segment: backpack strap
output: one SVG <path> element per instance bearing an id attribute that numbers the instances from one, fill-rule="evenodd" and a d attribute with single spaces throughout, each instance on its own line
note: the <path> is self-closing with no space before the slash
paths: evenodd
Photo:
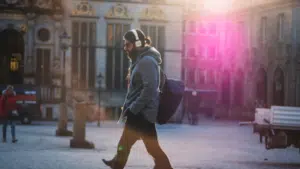
<path id="1" fill-rule="evenodd" d="M 167 77 L 162 68 L 161 67 L 160 65 L 159 68 L 159 88 L 161 93 L 163 90 L 163 88 L 166 82 L 167 78 Z"/>

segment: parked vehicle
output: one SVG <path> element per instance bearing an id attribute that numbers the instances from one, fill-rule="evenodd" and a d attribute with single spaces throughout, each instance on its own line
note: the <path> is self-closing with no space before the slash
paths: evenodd
<path id="1" fill-rule="evenodd" d="M 21 105 L 20 106 L 20 108 L 18 111 L 18 115 L 17 119 L 23 124 L 32 124 L 30 123 L 34 120 L 41 119 L 41 112 L 40 105 L 37 98 L 37 93 L 38 93 L 35 87 L 30 85 L 14 85 L 14 91 L 16 92 L 16 96 L 17 104 Z M 0 90 L 2 91 L 6 89 L 6 85 L 0 85 Z M 0 92 L 1 96 L 2 94 L 2 92 Z"/>
<path id="2" fill-rule="evenodd" d="M 271 109 L 263 108 L 256 108 L 255 119 L 253 127 L 253 132 L 259 134 L 260 138 L 260 142 L 262 143 L 264 138 L 265 149 L 283 149 L 292 146 L 300 149 L 300 107 L 276 106 L 271 106 Z"/>

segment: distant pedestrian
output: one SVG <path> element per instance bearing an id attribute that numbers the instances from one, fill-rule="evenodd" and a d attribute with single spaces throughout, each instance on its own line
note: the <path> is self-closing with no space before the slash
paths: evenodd
<path id="1" fill-rule="evenodd" d="M 6 133 L 8 124 L 10 124 L 11 128 L 12 142 L 15 143 L 17 142 L 15 130 L 15 126 L 14 121 L 13 121 L 16 116 L 18 116 L 17 112 L 18 108 L 15 97 L 14 97 L 16 94 L 14 90 L 13 86 L 9 85 L 2 93 L 2 95 L 0 101 L 0 109 L 1 119 L 3 120 L 2 133 L 2 142 L 6 142 Z"/>
<path id="2" fill-rule="evenodd" d="M 115 157 L 111 160 L 102 160 L 105 164 L 113 169 L 123 169 L 126 164 L 132 147 L 136 141 L 141 139 L 144 143 L 149 154 L 153 157 L 155 165 L 154 169 L 172 169 L 171 165 L 167 156 L 161 148 L 158 141 L 156 128 L 155 125 L 157 117 L 159 101 L 160 67 L 162 61 L 160 53 L 153 47 L 151 47 L 150 39 L 147 39 L 141 30 L 132 29 L 124 35 L 124 49 L 131 61 L 131 64 L 129 74 L 129 86 L 122 113 L 119 121 L 126 121 L 123 133 L 120 139 Z"/>
<path id="3" fill-rule="evenodd" d="M 199 120 L 198 118 L 200 109 L 200 104 L 201 102 L 200 97 L 200 93 L 197 91 L 196 84 L 194 84 L 193 83 L 192 88 L 187 94 L 187 110 L 190 114 L 191 115 L 191 119 L 190 124 L 194 125 L 198 125 L 197 124 Z"/>

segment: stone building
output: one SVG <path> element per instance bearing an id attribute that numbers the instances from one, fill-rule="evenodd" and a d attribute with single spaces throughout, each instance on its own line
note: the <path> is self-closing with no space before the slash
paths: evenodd
<path id="1" fill-rule="evenodd" d="M 268 1 L 258 0 L 253 0 L 248 2 L 240 1 L 234 1 L 231 9 L 221 14 L 214 14 L 201 10 L 201 8 L 195 9 L 198 15 L 196 20 L 201 23 L 209 18 L 217 18 L 218 24 L 215 37 L 217 42 L 216 60 L 210 62 L 217 65 L 216 68 L 209 64 L 209 67 L 215 69 L 216 87 L 218 94 L 217 105 L 215 111 L 220 116 L 242 117 L 243 112 L 251 111 L 256 101 L 263 102 L 266 106 L 275 105 L 300 106 L 300 90 L 299 65 L 299 20 L 297 16 L 299 12 L 299 2 L 292 0 L 272 0 Z M 202 62 L 207 66 L 207 61 L 200 61 L 197 69 L 201 69 L 206 66 L 199 66 Z M 204 40 L 204 35 L 199 32 L 199 38 Z M 215 76 L 206 74 L 205 79 L 210 78 Z M 191 22 L 186 22 L 186 27 L 190 27 Z M 196 15 L 189 12 L 188 16 L 192 17 Z M 197 26 L 201 29 L 201 24 Z M 198 53 L 202 53 L 200 49 Z M 188 80 L 187 75 L 185 79 Z"/>
<path id="2" fill-rule="evenodd" d="M 54 105 L 60 101 L 59 88 L 50 88 L 50 86 L 61 82 L 61 51 L 59 45 L 59 36 L 62 31 L 62 27 L 63 9 L 59 0 L 48 0 L 50 1 L 40 0 L 33 1 L 27 0 L 0 0 L 0 45 L 1 67 L 0 84 L 14 84 L 18 85 L 27 84 L 32 84 L 37 86 L 42 100 L 42 108 L 43 110 L 42 117 L 52 119 L 55 113 L 59 113 L 57 107 L 48 105 Z"/>
<path id="3" fill-rule="evenodd" d="M 164 70 L 170 78 L 181 79 L 182 32 L 183 24 L 183 8 L 180 0 L 109 0 L 99 0 L 95 1 L 85 0 L 0 0 L 0 46 L 1 65 L 6 66 L 0 73 L 1 84 L 32 84 L 38 88 L 40 98 L 43 118 L 56 119 L 59 113 L 59 104 L 62 100 L 62 78 L 64 73 L 66 78 L 68 109 L 71 115 L 74 100 L 93 98 L 105 108 L 110 118 L 116 118 L 123 103 L 126 92 L 126 83 L 125 79 L 129 63 L 127 58 L 123 51 L 123 34 L 133 28 L 139 28 L 152 38 L 153 44 L 162 53 Z M 60 43 L 60 36 L 65 32 L 72 38 L 68 49 L 65 54 L 65 68 L 63 73 L 64 53 Z M 101 86 L 100 99 L 98 99 L 98 90 Z M 11 68 L 8 65 L 19 65 Z"/>
<path id="4" fill-rule="evenodd" d="M 129 64 L 129 60 L 123 51 L 123 36 L 125 32 L 133 28 L 139 28 L 143 30 L 147 36 L 151 37 L 154 46 L 161 52 L 163 59 L 163 68 L 167 75 L 171 78 L 181 79 L 181 69 L 183 14 L 183 8 L 179 1 L 169 0 L 160 1 L 150 0 L 140 0 L 104 1 L 65 0 L 64 4 L 66 7 L 64 23 L 68 32 L 72 38 L 72 43 L 67 55 L 67 63 L 66 65 L 68 78 L 66 79 L 68 88 L 72 88 L 73 95 L 88 96 L 87 92 L 96 97 L 93 98 L 98 98 L 97 89 L 101 86 L 100 99 L 96 99 L 106 111 L 110 118 L 118 118 L 125 96 L 127 88 L 126 76 Z"/>

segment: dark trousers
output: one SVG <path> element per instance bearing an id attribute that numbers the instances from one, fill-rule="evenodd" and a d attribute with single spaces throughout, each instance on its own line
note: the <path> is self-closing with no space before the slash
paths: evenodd
<path id="1" fill-rule="evenodd" d="M 118 144 L 118 148 L 116 156 L 114 157 L 115 165 L 112 169 L 123 169 L 126 164 L 131 149 L 135 142 L 140 139 L 143 141 L 146 148 L 149 154 L 153 157 L 155 164 L 155 169 L 172 169 L 171 165 L 168 158 L 161 148 L 158 142 L 157 133 L 155 126 L 155 124 L 153 123 L 148 122 L 142 115 L 135 115 L 129 114 L 123 131 L 123 133 Z"/>
<path id="2" fill-rule="evenodd" d="M 12 139 L 14 140 L 16 138 L 15 133 L 15 125 L 12 119 L 7 118 L 3 120 L 2 132 L 3 136 L 3 137 L 1 138 L 6 139 L 6 135 L 8 123 L 11 127 L 11 131 Z"/>
<path id="3" fill-rule="evenodd" d="M 191 112 L 192 118 L 191 117 L 192 123 L 192 125 L 197 125 L 198 121 L 198 113 L 196 112 Z"/>

